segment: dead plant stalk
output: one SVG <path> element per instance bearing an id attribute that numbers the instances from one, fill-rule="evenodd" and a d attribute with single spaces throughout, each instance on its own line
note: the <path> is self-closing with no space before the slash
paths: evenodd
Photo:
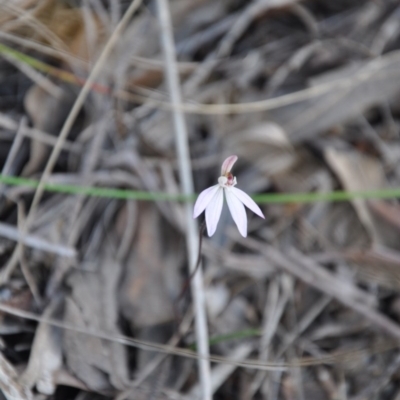
<path id="1" fill-rule="evenodd" d="M 184 115 L 180 107 L 182 103 L 176 57 L 176 52 L 173 38 L 171 18 L 169 7 L 168 0 L 157 0 L 158 13 L 161 35 L 161 41 L 164 53 L 165 61 L 165 72 L 172 105 L 174 108 L 173 115 L 173 119 L 175 130 L 175 140 L 179 164 L 179 171 L 183 193 L 188 196 L 193 195 L 193 182 L 191 172 L 191 168 L 186 125 Z M 200 357 L 198 361 L 202 391 L 202 399 L 207 400 L 212 399 L 212 390 L 210 369 L 210 365 L 207 359 L 209 356 L 209 348 L 208 331 L 205 308 L 205 299 L 203 285 L 201 266 L 193 278 L 191 284 L 193 295 L 195 311 L 196 333 L 198 353 Z M 190 272 L 193 273 L 196 267 L 196 262 L 198 250 L 199 236 L 195 222 L 192 217 L 192 205 L 189 201 L 185 206 L 186 225 L 187 229 L 186 233 Z"/>

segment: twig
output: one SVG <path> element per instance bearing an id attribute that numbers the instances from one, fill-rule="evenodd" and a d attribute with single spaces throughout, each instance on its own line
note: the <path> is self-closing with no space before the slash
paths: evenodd
<path id="1" fill-rule="evenodd" d="M 65 62 L 70 64 L 75 63 L 78 67 L 83 67 L 87 66 L 86 61 L 76 56 L 70 52 L 61 49 L 57 49 L 53 47 L 37 42 L 33 40 L 18 36 L 8 32 L 0 31 L 0 38 L 24 47 L 28 49 L 31 49 L 41 53 L 52 57 L 61 58 Z"/>
<path id="2" fill-rule="evenodd" d="M 22 235 L 24 237 L 32 223 L 38 206 L 45 189 L 46 184 L 56 163 L 65 141 L 90 91 L 92 86 L 102 69 L 119 37 L 135 11 L 138 9 L 143 0 L 133 0 L 126 12 L 106 44 L 96 63 L 93 68 L 79 94 L 62 128 L 55 145 L 50 155 L 34 195 L 31 206 L 26 219 L 25 223 L 22 228 Z M 0 282 L 5 282 L 12 273 L 15 263 L 4 269 L 0 277 Z M 18 254 L 21 247 L 19 242 L 13 254 Z"/>
<path id="3" fill-rule="evenodd" d="M 58 256 L 72 258 L 76 257 L 77 253 L 75 249 L 71 247 L 64 246 L 60 244 L 54 244 L 46 240 L 36 236 L 30 234 L 24 235 L 15 227 L 11 225 L 0 222 L 0 236 L 6 238 L 10 240 L 21 242 L 23 245 L 58 255 Z"/>
<path id="4" fill-rule="evenodd" d="M 397 373 L 400 367 L 400 355 L 398 354 L 391 363 L 382 374 L 381 376 L 375 379 L 359 393 L 355 396 L 349 400 L 363 400 L 373 398 L 376 396 L 380 397 L 379 393 L 389 382 L 393 375 Z"/>
<path id="5" fill-rule="evenodd" d="M 208 58 L 200 65 L 185 85 L 184 90 L 186 95 L 192 94 L 196 88 L 202 84 L 208 77 L 217 64 L 220 62 L 221 58 L 226 57 L 230 54 L 235 43 L 243 34 L 258 14 L 259 15 L 271 9 L 287 6 L 292 4 L 299 0 L 256 0 L 250 3 L 243 12 L 237 14 L 237 18 L 222 39 L 217 50 L 209 54 Z"/>
<path id="6" fill-rule="evenodd" d="M 22 135 L 36 140 L 46 144 L 53 147 L 57 142 L 57 138 L 50 134 L 39 130 L 34 128 L 31 128 L 22 123 L 22 119 L 19 123 L 13 119 L 6 115 L 0 112 L 0 127 L 13 131 L 17 131 L 16 135 L 21 133 Z M 82 150 L 82 145 L 78 143 L 74 143 L 66 140 L 63 145 L 63 150 L 68 151 L 79 154 Z M 8 173 L 3 172 L 3 174 L 7 174 Z"/>
<path id="7" fill-rule="evenodd" d="M 34 278 L 29 268 L 26 260 L 24 254 L 25 250 L 24 246 L 21 246 L 19 257 L 20 267 L 25 279 L 32 294 L 36 302 L 36 305 L 40 307 L 42 303 L 40 293 L 37 286 Z M 20 226 L 24 223 L 25 217 L 25 208 L 23 202 L 19 201 L 17 204 L 18 214 L 18 226 Z"/>
<path id="8" fill-rule="evenodd" d="M 267 299 L 264 309 L 263 334 L 260 342 L 260 360 L 267 360 L 269 356 L 271 348 L 271 342 L 278 327 L 281 318 L 285 311 L 286 305 L 290 299 L 292 288 L 290 284 L 284 284 L 284 280 L 288 280 L 287 278 L 292 279 L 287 275 L 285 276 L 280 276 L 279 279 L 272 280 L 269 287 Z M 264 372 L 260 371 L 255 377 L 253 382 L 248 389 L 249 393 L 248 394 L 251 399 L 259 389 L 265 379 L 266 374 Z M 282 293 L 279 292 L 279 280 L 281 281 Z"/>
<path id="9" fill-rule="evenodd" d="M 145 366 L 135 378 L 128 389 L 120 393 L 114 400 L 125 400 L 130 397 L 135 390 L 142 385 L 145 380 L 158 368 L 163 361 L 167 358 L 168 354 L 164 353 L 163 354 L 159 354 L 155 357 L 147 364 Z M 192 323 L 193 317 L 193 312 L 187 312 L 180 325 L 178 329 L 174 334 L 169 341 L 167 345 L 170 346 L 177 346 L 181 339 L 186 334 L 190 327 Z"/>
<path id="10" fill-rule="evenodd" d="M 23 131 L 26 126 L 27 123 L 26 118 L 22 118 L 14 138 L 13 143 L 10 150 L 9 151 L 5 162 L 1 172 L 2 175 L 8 175 L 10 174 L 12 165 L 18 152 L 19 151 L 23 141 Z M 1 192 L 1 188 L 2 184 L 0 187 Z"/>
<path id="11" fill-rule="evenodd" d="M 138 9 L 142 2 L 142 0 L 133 0 L 131 4 L 116 28 L 106 44 L 77 98 L 62 128 L 59 136 L 44 170 L 40 181 L 35 193 L 27 218 L 25 225 L 25 229 L 27 229 L 32 221 L 40 200 L 44 191 L 45 185 L 56 163 L 64 142 L 74 123 L 90 91 L 93 84 L 100 73 L 104 65 L 121 34 L 134 12 Z"/>
<path id="12" fill-rule="evenodd" d="M 212 369 L 212 390 L 214 394 L 220 387 L 234 371 L 236 368 L 236 366 L 232 365 L 221 364 Z M 247 359 L 254 350 L 254 345 L 251 343 L 242 343 L 235 348 L 230 351 L 230 356 L 232 360 L 236 360 L 241 361 Z M 199 385 L 195 385 L 189 392 L 189 398 L 193 399 L 198 397 L 199 389 L 200 389 Z"/>
<path id="13" fill-rule="evenodd" d="M 17 68 L 33 82 L 38 86 L 45 91 L 50 95 L 56 99 L 62 98 L 63 91 L 60 87 L 55 84 L 49 79 L 34 68 L 28 64 L 13 57 L 7 54 L 1 54 L 9 63 Z"/>
<path id="14" fill-rule="evenodd" d="M 230 54 L 234 44 L 243 34 L 255 18 L 259 15 L 271 9 L 289 6 L 299 0 L 258 0 L 251 3 L 240 15 L 226 35 L 224 37 L 220 44 L 217 54 L 220 58 Z"/>
<path id="15" fill-rule="evenodd" d="M 158 16 L 161 34 L 161 41 L 166 62 L 165 71 L 172 105 L 174 106 L 173 118 L 175 129 L 177 154 L 179 159 L 179 170 L 183 193 L 188 196 L 193 194 L 193 184 L 191 172 L 190 158 L 186 126 L 183 112 L 176 107 L 182 105 L 179 77 L 177 69 L 176 54 L 172 31 L 172 26 L 168 0 L 157 0 Z M 209 357 L 208 330 L 205 309 L 205 301 L 201 266 L 199 272 L 195 274 L 191 284 L 193 294 L 195 313 L 197 346 L 199 357 L 199 368 L 202 391 L 202 399 L 207 400 L 212 398 L 210 367 L 209 361 L 202 357 Z M 196 268 L 195 264 L 198 250 L 198 245 L 199 237 L 196 228 L 195 222 L 192 217 L 192 204 L 188 202 L 184 205 L 186 218 L 187 234 L 187 246 L 189 258 L 189 264 L 192 274 Z"/>
<path id="16" fill-rule="evenodd" d="M 18 17 L 15 21 L 9 21 L 8 25 L 8 29 L 11 30 L 10 28 L 20 25 L 21 23 L 25 24 L 33 29 L 35 33 L 44 38 L 55 48 L 60 49 L 67 50 L 66 44 L 48 27 L 38 19 L 35 15 L 34 8 L 28 11 L 18 6 L 16 2 L 0 1 L 0 8 L 5 9 L 9 13 Z"/>
<path id="17" fill-rule="evenodd" d="M 323 292 L 365 317 L 371 323 L 373 327 L 380 329 L 396 339 L 400 339 L 400 326 L 396 323 L 372 307 L 367 294 L 360 289 L 354 287 L 349 283 L 339 279 L 293 248 L 288 253 L 288 257 L 286 257 L 277 250 L 272 247 L 251 238 L 241 239 L 237 241 L 249 248 L 260 252 L 273 263 L 314 288 Z"/>
<path id="18" fill-rule="evenodd" d="M 17 317 L 38 322 L 42 322 L 63 329 L 80 333 L 111 342 L 123 344 L 123 345 L 149 351 L 184 357 L 190 359 L 203 359 L 217 363 L 223 363 L 256 370 L 275 371 L 285 371 L 289 368 L 294 367 L 303 367 L 317 365 L 330 364 L 338 362 L 346 362 L 353 359 L 358 356 L 362 356 L 381 353 L 399 348 L 398 341 L 388 341 L 370 349 L 361 349 L 320 356 L 313 358 L 294 359 L 287 362 L 264 362 L 257 359 L 249 359 L 241 361 L 234 360 L 230 357 L 224 357 L 216 355 L 211 355 L 206 358 L 188 349 L 151 342 L 136 339 L 122 335 L 108 333 L 98 329 L 90 329 L 80 326 L 75 326 L 61 321 L 57 319 L 44 317 L 0 302 L 0 311 Z"/>

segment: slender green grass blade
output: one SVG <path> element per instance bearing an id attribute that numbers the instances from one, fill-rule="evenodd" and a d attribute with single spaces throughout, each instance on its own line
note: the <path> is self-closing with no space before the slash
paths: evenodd
<path id="1" fill-rule="evenodd" d="M 262 330 L 258 329 L 245 329 L 243 330 L 234 332 L 226 334 L 220 335 L 218 335 L 211 337 L 209 342 L 210 346 L 215 345 L 219 343 L 225 342 L 233 340 L 249 338 L 261 336 L 262 334 Z M 196 350 L 196 343 L 194 343 L 189 346 L 189 350 L 190 349 L 194 351 Z"/>
<path id="2" fill-rule="evenodd" d="M 255 201 L 260 204 L 276 204 L 299 203 L 332 202 L 348 201 L 354 199 L 389 199 L 400 198 L 400 188 L 390 188 L 388 189 L 374 190 L 354 192 L 342 191 L 338 191 L 323 193 L 306 193 L 258 194 L 252 196 Z M 174 195 L 163 192 L 151 192 L 122 189 L 59 184 L 53 184 L 49 183 L 45 185 L 45 191 L 76 195 L 84 195 L 94 197 L 98 197 L 129 200 L 156 201 L 177 201 L 181 202 L 194 200 L 196 196 L 190 197 L 178 194 Z M 36 188 L 39 182 L 36 180 L 17 177 L 0 175 L 0 183 L 9 185 Z"/>

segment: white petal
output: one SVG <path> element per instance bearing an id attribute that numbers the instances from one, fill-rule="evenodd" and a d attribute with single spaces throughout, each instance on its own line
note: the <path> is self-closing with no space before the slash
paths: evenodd
<path id="1" fill-rule="evenodd" d="M 243 191 L 237 188 L 233 187 L 229 189 L 233 192 L 233 193 L 242 203 L 256 214 L 262 218 L 265 219 L 265 217 L 258 205 Z"/>
<path id="2" fill-rule="evenodd" d="M 208 188 L 201 192 L 196 201 L 194 207 L 193 218 L 197 218 L 206 208 L 220 187 L 219 185 L 215 185 L 213 186 Z"/>
<path id="3" fill-rule="evenodd" d="M 230 188 L 225 190 L 225 193 L 228 206 L 232 216 L 237 226 L 240 233 L 243 237 L 247 237 L 247 217 L 245 209 L 243 204 L 236 195 L 232 192 L 232 188 Z"/>
<path id="4" fill-rule="evenodd" d="M 221 170 L 221 175 L 224 176 L 231 171 L 232 168 L 234 164 L 237 160 L 239 158 L 235 155 L 232 155 L 225 159 L 225 160 L 222 165 Z"/>
<path id="5" fill-rule="evenodd" d="M 210 237 L 215 233 L 217 226 L 221 213 L 223 205 L 223 188 L 219 187 L 217 191 L 212 199 L 209 203 L 206 209 L 205 216 L 206 214 L 206 223 L 208 235 Z"/>

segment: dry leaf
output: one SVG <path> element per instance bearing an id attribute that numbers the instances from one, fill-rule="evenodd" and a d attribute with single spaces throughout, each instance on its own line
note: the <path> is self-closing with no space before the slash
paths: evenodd
<path id="1" fill-rule="evenodd" d="M 138 219 L 138 230 L 135 243 L 127 260 L 127 271 L 121 291 L 122 307 L 125 317 L 129 319 L 134 327 L 142 327 L 156 325 L 173 320 L 175 316 L 173 306 L 174 299 L 179 293 L 179 278 L 178 269 L 181 263 L 180 253 L 179 249 L 180 245 L 178 241 L 174 240 L 174 232 L 168 232 L 168 228 L 156 212 L 154 206 L 146 204 L 141 204 Z M 174 252 L 171 246 L 177 250 Z"/>
<path id="2" fill-rule="evenodd" d="M 40 394 L 50 395 L 54 394 L 56 388 L 55 377 L 62 365 L 62 360 L 61 339 L 62 333 L 61 329 L 53 327 L 45 323 L 40 323 L 39 327 L 37 328 L 27 368 L 26 369 L 20 379 L 21 384 L 31 389 L 35 385 Z M 43 318 L 53 318 L 56 311 L 59 306 L 59 299 L 56 299 L 47 307 L 43 314 Z"/>
<path id="3" fill-rule="evenodd" d="M 262 171 L 270 175 L 272 175 L 286 170 L 292 166 L 296 159 L 294 150 L 285 132 L 282 127 L 272 122 L 265 122 L 240 131 L 230 135 L 226 138 L 227 146 L 230 152 L 246 159 L 253 163 Z"/>
<path id="4" fill-rule="evenodd" d="M 375 59 L 361 62 L 356 65 L 351 65 L 329 72 L 318 80 L 314 78 L 314 83 L 311 87 L 316 90 L 320 86 L 322 94 L 316 96 L 309 100 L 307 99 L 294 104 L 270 112 L 272 120 L 280 124 L 293 142 L 300 142 L 320 134 L 331 127 L 344 122 L 358 115 L 370 107 L 392 98 L 398 94 L 400 87 L 400 72 L 397 66 L 400 61 L 400 52 L 396 51 Z"/>
<path id="5" fill-rule="evenodd" d="M 98 329 L 110 333 L 120 334 L 117 296 L 122 265 L 115 261 L 111 246 L 107 245 L 102 248 L 102 256 L 96 273 L 88 273 L 76 272 L 70 277 L 69 282 L 73 293 L 67 297 L 65 321 L 71 325 L 93 330 Z M 64 347 L 67 364 L 72 371 L 90 388 L 97 391 L 109 390 L 113 387 L 122 390 L 126 387 L 128 379 L 126 351 L 124 347 L 117 343 L 104 342 L 100 339 L 74 332 L 69 331 L 64 333 Z"/>
<path id="6" fill-rule="evenodd" d="M 345 190 L 356 192 L 368 190 L 381 189 L 387 185 L 385 176 L 380 163 L 373 158 L 348 149 L 341 150 L 331 147 L 325 148 L 325 157 L 327 162 L 337 175 Z M 377 229 L 365 201 L 361 199 L 355 199 L 351 201 L 356 210 L 358 216 L 374 242 L 384 244 L 384 239 Z"/>
<path id="7" fill-rule="evenodd" d="M 7 400 L 33 400 L 33 395 L 30 389 L 23 387 L 18 381 L 18 375 L 16 371 L 12 365 L 8 362 L 4 356 L 0 352 L 0 388 L 2 393 Z"/>

